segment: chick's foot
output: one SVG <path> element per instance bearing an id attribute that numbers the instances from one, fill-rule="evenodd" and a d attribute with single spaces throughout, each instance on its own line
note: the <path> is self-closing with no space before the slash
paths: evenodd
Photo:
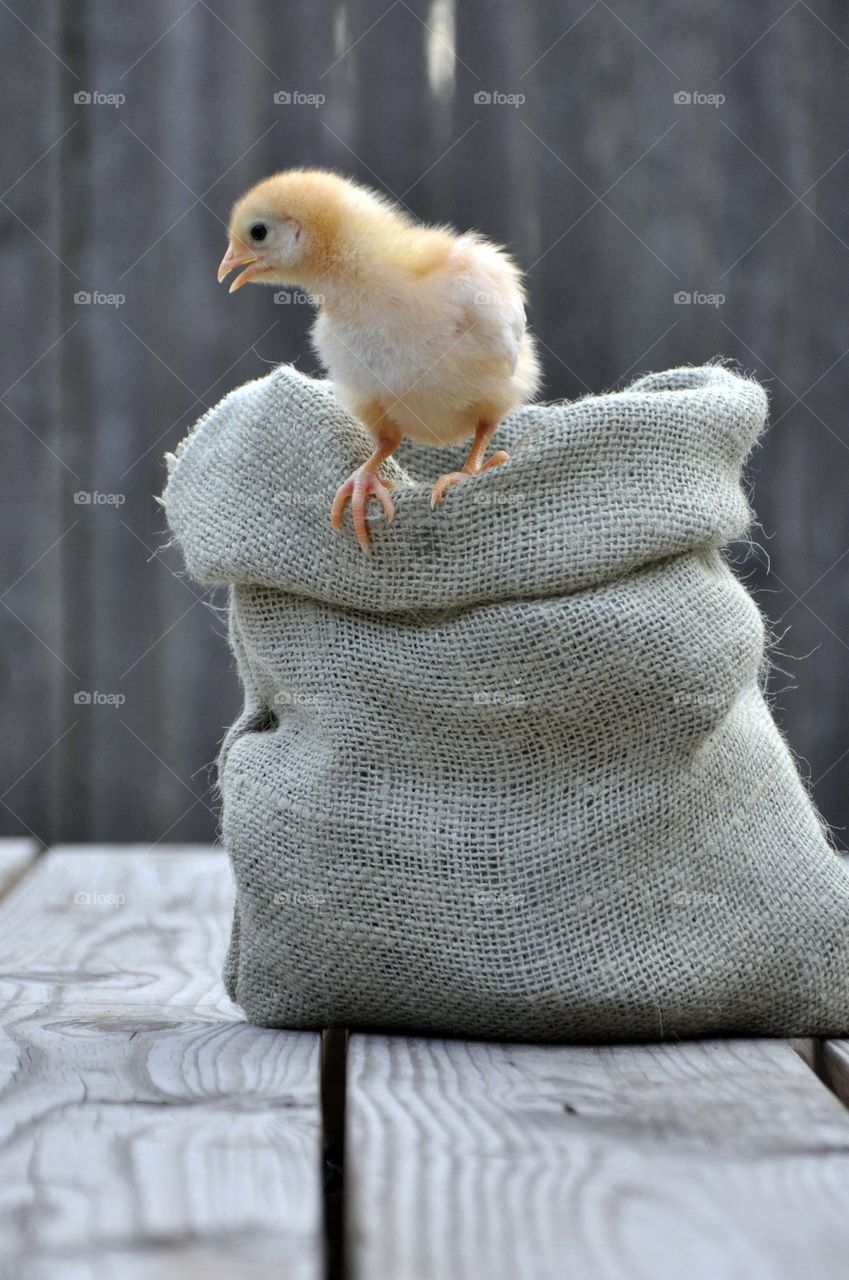
<path id="1" fill-rule="evenodd" d="M 355 471 L 338 489 L 333 502 L 331 513 L 331 524 L 334 529 L 339 529 L 342 524 L 345 507 L 350 501 L 355 532 L 360 548 L 367 553 L 371 549 L 366 520 L 367 501 L 371 497 L 376 498 L 382 505 L 387 522 L 391 522 L 395 514 L 395 506 L 389 494 L 389 488 L 392 482 L 381 480 L 373 467 L 366 463 Z"/>
<path id="2" fill-rule="evenodd" d="M 448 473 L 441 476 L 432 487 L 431 506 L 435 508 L 449 488 L 466 478 L 481 474 L 485 471 L 508 460 L 509 456 L 504 450 L 498 450 L 486 462 L 478 466 L 471 465 L 468 461 L 462 470 Z"/>

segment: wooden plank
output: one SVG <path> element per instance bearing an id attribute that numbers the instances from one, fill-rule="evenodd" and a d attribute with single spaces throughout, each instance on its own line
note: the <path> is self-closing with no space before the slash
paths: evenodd
<path id="1" fill-rule="evenodd" d="M 5 120 L 20 112 L 28 127 L 9 131 L 0 158 L 0 206 L 6 278 L 0 297 L 0 428 L 3 434 L 3 469 L 6 498 L 0 507 L 3 565 L 0 583 L 0 649 L 3 655 L 3 734 L 0 743 L 0 831 L 9 836 L 33 831 L 40 840 L 49 840 L 56 828 L 66 746 L 73 739 L 74 707 L 69 691 L 75 660 L 68 651 L 65 622 L 69 609 L 68 577 L 63 573 L 63 549 L 78 510 L 65 497 L 85 484 L 69 470 L 63 437 L 65 427 L 62 352 L 69 320 L 66 302 L 80 286 L 74 279 L 74 263 L 63 261 L 62 229 L 64 156 L 72 138 L 67 108 L 77 84 L 50 51 L 60 51 L 65 14 L 49 0 L 32 0 L 25 12 L 14 5 L 0 6 L 0 45 L 6 53 L 0 85 L 0 111 Z"/>
<path id="2" fill-rule="evenodd" d="M 47 855 L 3 904 L 0 931 L 0 1009 L 9 1004 L 54 1005 L 58 1002 L 76 1008 L 92 1005 L 149 1010 L 175 1006 L 229 1019 L 239 1016 L 222 989 L 219 970 L 228 935 L 232 885 L 228 862 L 217 852 L 182 854 L 176 851 L 142 854 L 60 849 Z"/>
<path id="3" fill-rule="evenodd" d="M 849 1235 L 849 1116 L 785 1042 L 736 1040 L 607 1047 L 524 1046 L 356 1035 L 349 1046 L 347 1171 L 350 1255 L 356 1280 L 480 1280 L 556 1280 L 569 1276 L 704 1280 L 731 1275 L 780 1280 L 811 1272 L 821 1277 L 843 1277 Z"/>
<path id="4" fill-rule="evenodd" d="M 247 1026 L 221 988 L 219 976 L 233 896 L 228 862 L 219 852 L 149 854 L 68 851 L 47 854 L 0 906 L 0 1274 L 33 1277 L 245 1277 L 289 1276 L 314 1280 L 322 1271 L 320 1159 L 319 1036 L 278 1032 Z"/>
<path id="5" fill-rule="evenodd" d="M 23 838 L 0 838 L 0 898 L 9 891 L 23 876 L 33 863 L 38 853 L 38 843 L 34 840 Z"/>

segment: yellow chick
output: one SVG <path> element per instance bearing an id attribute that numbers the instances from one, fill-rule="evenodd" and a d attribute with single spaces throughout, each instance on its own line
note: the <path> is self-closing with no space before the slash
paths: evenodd
<path id="1" fill-rule="evenodd" d="M 474 438 L 462 471 L 445 474 L 432 486 L 433 507 L 451 485 L 507 460 L 502 450 L 485 460 L 487 447 L 501 419 L 534 395 L 539 383 L 539 365 L 532 340 L 526 329 L 522 274 L 504 250 L 473 232 L 458 235 L 448 228 L 424 226 L 386 198 L 336 173 L 302 168 L 279 173 L 257 184 L 234 205 L 229 227 L 229 245 L 218 271 L 219 282 L 240 266 L 229 292 L 251 282 L 297 286 L 310 293 L 319 310 L 312 331 L 314 347 L 343 406 L 364 424 L 375 441 L 372 455 L 338 489 L 331 511 L 331 525 L 338 529 L 350 500 L 356 536 L 363 550 L 370 548 L 365 511 L 369 497 L 379 500 L 389 521 L 396 510 L 379 469 L 405 437 L 437 448 Z"/>

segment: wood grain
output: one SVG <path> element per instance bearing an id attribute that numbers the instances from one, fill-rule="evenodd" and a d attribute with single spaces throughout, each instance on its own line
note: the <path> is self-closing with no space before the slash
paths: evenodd
<path id="1" fill-rule="evenodd" d="M 355 1036 L 349 1047 L 348 1142 L 349 1244 L 356 1280 L 481 1280 L 559 1280 L 568 1275 L 619 1280 L 713 1280 L 717 1277 L 776 1280 L 814 1273 L 821 1277 L 843 1277 L 849 1237 L 849 1116 L 786 1043 L 742 1040 L 691 1042 L 655 1046 L 543 1047 Z"/>
<path id="2" fill-rule="evenodd" d="M 171 851 L 163 854 L 66 851 L 48 854 L 0 906 L 0 1186 L 0 1274 L 37 1278 L 163 1277 L 292 1277 L 315 1280 L 322 1268 L 318 1035 L 259 1030 L 246 1024 L 222 991 L 219 978 L 232 892 L 228 863 L 220 853 Z"/>

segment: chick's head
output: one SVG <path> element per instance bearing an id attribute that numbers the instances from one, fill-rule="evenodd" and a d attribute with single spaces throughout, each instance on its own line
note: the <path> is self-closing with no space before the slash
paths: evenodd
<path id="1" fill-rule="evenodd" d="M 228 229 L 229 245 L 218 271 L 219 282 L 238 266 L 244 268 L 231 284 L 230 293 L 250 282 L 309 286 L 331 270 L 338 253 L 348 212 L 351 184 L 337 174 L 320 170 L 290 170 L 269 177 L 252 188 L 234 205 Z"/>

